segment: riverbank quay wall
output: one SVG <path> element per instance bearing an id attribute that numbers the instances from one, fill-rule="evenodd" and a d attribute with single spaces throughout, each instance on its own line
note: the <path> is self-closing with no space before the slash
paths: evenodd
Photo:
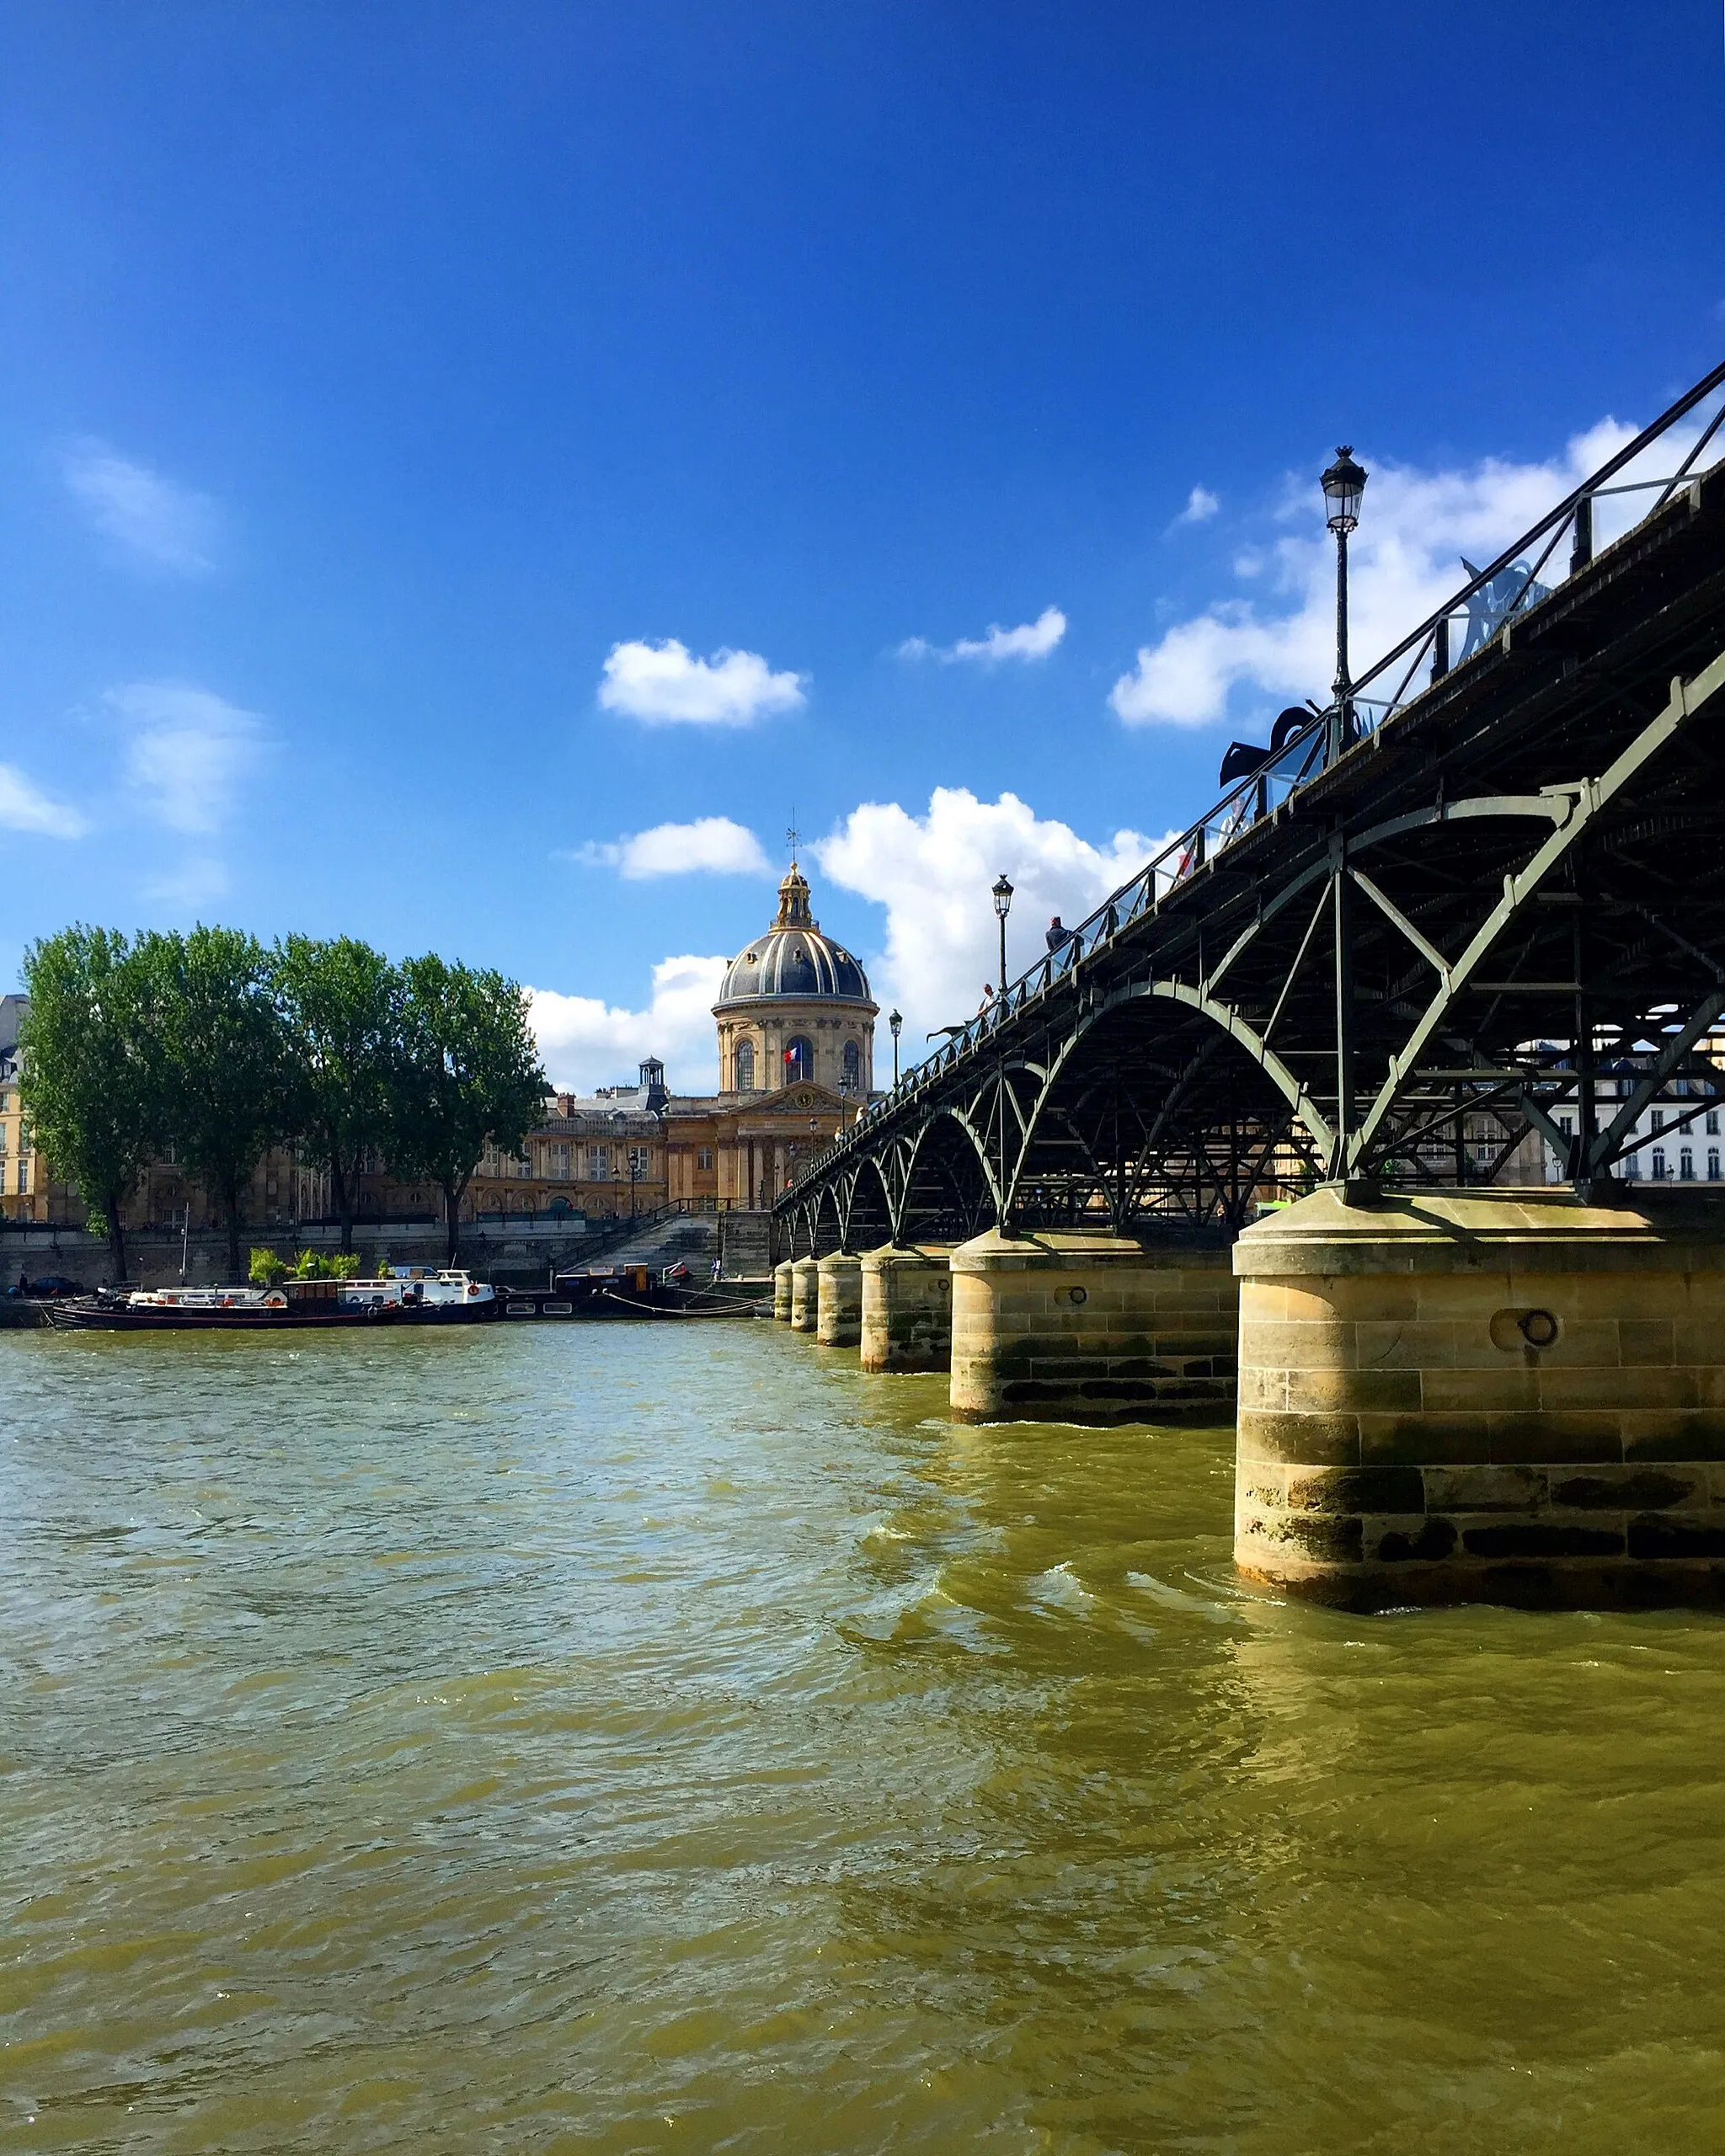
<path id="1" fill-rule="evenodd" d="M 1242 1570 L 1280 1588 L 1357 1607 L 1466 1599 L 1571 1604 L 1725 1600 L 1725 1203 L 1643 1189 L 1604 1204 L 1557 1190 L 1407 1192 L 1352 1203 L 1327 1187 L 1242 1233 L 1233 1254 L 1242 1293 L 1235 1556 Z"/>
<path id="2" fill-rule="evenodd" d="M 542 1283 L 551 1271 L 587 1263 L 584 1251 L 594 1239 L 546 1223 L 505 1232 L 464 1227 L 457 1261 L 477 1275 L 509 1281 Z M 93 1286 L 109 1278 L 111 1267 L 108 1241 L 78 1226 L 41 1224 L 0 1230 L 0 1289 L 13 1285 L 21 1272 L 33 1278 L 56 1273 Z M 129 1233 L 126 1238 L 127 1273 L 131 1284 L 141 1287 L 231 1284 L 226 1231 L 200 1230 L 184 1238 L 179 1231 Z M 441 1223 L 416 1222 L 356 1227 L 353 1245 L 363 1273 L 374 1273 L 380 1263 L 441 1267 L 446 1262 L 446 1232 Z M 302 1225 L 288 1228 L 242 1227 L 243 1248 L 268 1248 L 290 1263 L 305 1248 L 328 1256 L 339 1249 L 339 1230 L 333 1226 Z"/>

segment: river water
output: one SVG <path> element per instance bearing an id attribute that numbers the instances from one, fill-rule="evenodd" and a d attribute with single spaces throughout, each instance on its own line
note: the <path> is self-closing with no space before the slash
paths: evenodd
<path id="1" fill-rule="evenodd" d="M 0 1879 L 6 1893 L 0 2148 L 130 2151 L 457 2151 L 1019 2152 L 1690 2151 L 1725 2146 L 1724 1625 L 1716 1616 L 1453 1611 L 1348 1618 L 1243 1591 L 1229 1566 L 1231 1432 L 951 1427 L 943 1379 L 862 1379 L 854 1358 L 758 1324 L 491 1329 L 302 1341 L 0 1335 Z"/>

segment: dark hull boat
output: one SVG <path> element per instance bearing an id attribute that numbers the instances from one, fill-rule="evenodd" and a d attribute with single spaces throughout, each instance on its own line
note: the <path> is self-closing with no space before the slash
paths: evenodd
<path id="1" fill-rule="evenodd" d="M 103 1294 L 47 1306 L 50 1321 L 57 1329 L 133 1331 L 278 1331 L 484 1322 L 499 1316 L 499 1305 L 494 1289 L 461 1272 L 399 1268 L 393 1276 L 378 1280 L 287 1280 L 272 1287 L 179 1289 Z"/>
<path id="2" fill-rule="evenodd" d="M 668 1279 L 647 1267 L 626 1266 L 557 1275 L 548 1288 L 505 1288 L 499 1290 L 500 1315 L 505 1319 L 653 1319 L 733 1318 L 750 1315 L 753 1305 L 732 1294 L 718 1294 L 688 1279 Z"/>

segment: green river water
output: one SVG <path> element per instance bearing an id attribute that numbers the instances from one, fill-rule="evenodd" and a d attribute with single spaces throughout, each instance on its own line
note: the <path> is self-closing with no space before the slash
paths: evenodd
<path id="1" fill-rule="evenodd" d="M 1229 1564 L 1232 1432 L 951 1427 L 943 1379 L 862 1379 L 855 1360 L 763 1323 L 499 1328 L 302 1341 L 0 1335 L 0 1879 L 5 1888 L 0 2148 L 124 2151 L 460 2151 L 1018 2152 L 1686 2151 L 1725 2148 L 1724 1622 L 1709 1614 L 1548 1615 L 1482 1609 L 1348 1618 L 1245 1591 Z"/>

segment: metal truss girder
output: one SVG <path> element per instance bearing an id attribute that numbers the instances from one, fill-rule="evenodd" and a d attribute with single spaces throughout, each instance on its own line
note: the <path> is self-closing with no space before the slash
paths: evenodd
<path id="1" fill-rule="evenodd" d="M 1564 813 L 1561 789 L 1551 792 L 1471 796 L 1442 801 L 1374 825 L 1358 833 L 1338 836 L 1322 856 L 1310 861 L 1279 886 L 1274 897 L 1263 903 L 1255 919 L 1243 928 L 1206 978 L 1212 994 L 1245 952 L 1300 894 L 1328 878 L 1343 857 L 1351 864 L 1354 857 L 1419 830 L 1466 820 L 1561 820 Z M 1430 962 L 1440 966 L 1447 963 L 1406 917 L 1393 910 L 1389 915 Z M 1381 908 L 1391 905 L 1376 886 L 1351 870 Z"/>
<path id="2" fill-rule="evenodd" d="M 1703 998 L 1688 1020 L 1662 1049 L 1608 1127 L 1596 1137 L 1590 1149 L 1586 1166 L 1597 1172 L 1633 1148 L 1621 1142 L 1643 1110 L 1725 1008 L 1725 989 L 1716 989 Z"/>
<path id="3" fill-rule="evenodd" d="M 1316 1107 L 1306 1087 L 1233 1006 L 1220 1001 L 1200 989 L 1177 980 L 1156 980 L 1135 991 L 1179 1003 L 1200 1013 L 1243 1048 L 1282 1093 L 1294 1113 L 1326 1155 L 1334 1147 L 1334 1133 Z"/>
<path id="4" fill-rule="evenodd" d="M 1567 812 L 1554 818 L 1554 828 L 1519 873 L 1504 876 L 1503 892 L 1444 979 L 1402 1049 L 1391 1056 L 1387 1075 L 1359 1129 L 1348 1134 L 1343 1171 L 1357 1173 L 1404 1085 L 1417 1070 L 1421 1050 L 1438 1033 L 1459 997 L 1472 987 L 1472 976 L 1505 931 L 1592 825 L 1599 814 L 1725 686 L 1725 652 L 1687 682 L 1674 678 L 1667 702 L 1657 717 L 1644 725 L 1603 773 L 1549 792 L 1553 808 L 1563 803 Z"/>

